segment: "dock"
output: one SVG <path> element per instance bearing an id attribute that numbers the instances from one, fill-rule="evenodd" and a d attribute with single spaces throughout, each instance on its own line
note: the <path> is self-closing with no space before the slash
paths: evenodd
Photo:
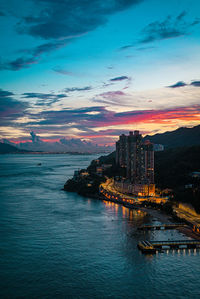
<path id="1" fill-rule="evenodd" d="M 167 240 L 169 241 L 140 241 L 137 246 L 143 253 L 156 253 L 156 251 L 160 251 L 166 249 L 179 249 L 188 248 L 186 249 L 195 248 L 199 248 L 200 246 L 200 240 L 177 240 L 171 241 Z"/>
<path id="2" fill-rule="evenodd" d="M 140 227 L 138 227 L 138 230 L 164 230 L 175 229 L 181 227 L 186 227 L 187 225 L 183 223 L 171 224 L 170 222 L 169 224 L 153 225 L 144 225 Z"/>

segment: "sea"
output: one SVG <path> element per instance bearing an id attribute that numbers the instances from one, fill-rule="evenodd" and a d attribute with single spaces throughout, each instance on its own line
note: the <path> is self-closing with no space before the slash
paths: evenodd
<path id="1" fill-rule="evenodd" d="M 64 191 L 63 184 L 73 175 L 74 171 L 88 166 L 91 161 L 100 155 L 41 154 L 6 154 L 0 156 L 0 298 L 144 298 L 200 298 L 200 251 L 196 249 L 166 250 L 157 254 L 147 255 L 141 253 L 136 246 L 140 240 L 167 240 L 186 239 L 187 237 L 175 230 L 144 232 L 136 229 L 143 224 L 158 224 L 159 222 L 142 211 L 130 210 L 120 205 L 100 200 L 83 197 L 77 194 Z"/>

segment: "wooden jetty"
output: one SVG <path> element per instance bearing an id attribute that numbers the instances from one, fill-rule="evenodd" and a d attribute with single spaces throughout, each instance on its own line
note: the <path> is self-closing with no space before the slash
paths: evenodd
<path id="1" fill-rule="evenodd" d="M 144 253 L 156 253 L 156 251 L 159 251 L 163 249 L 171 249 L 192 248 L 196 248 L 200 247 L 200 240 L 177 240 L 171 241 L 167 240 L 169 241 L 140 241 L 138 244 L 138 248 Z"/>
<path id="2" fill-rule="evenodd" d="M 184 227 L 187 226 L 187 225 L 183 223 L 179 223 L 173 224 L 169 223 L 169 224 L 152 225 L 144 225 L 140 227 L 138 227 L 138 230 L 160 230 L 175 229 L 180 227 Z"/>

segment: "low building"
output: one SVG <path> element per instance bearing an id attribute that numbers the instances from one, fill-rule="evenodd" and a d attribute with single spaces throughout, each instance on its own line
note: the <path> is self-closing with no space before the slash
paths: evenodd
<path id="1" fill-rule="evenodd" d="M 116 181 L 115 179 L 114 184 L 115 189 L 122 193 L 132 194 L 135 196 L 140 197 L 151 197 L 155 196 L 155 184 L 133 184 L 127 181 Z"/>

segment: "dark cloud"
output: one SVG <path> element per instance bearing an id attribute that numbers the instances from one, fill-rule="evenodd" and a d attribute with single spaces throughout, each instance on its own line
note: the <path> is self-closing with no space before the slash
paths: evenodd
<path id="1" fill-rule="evenodd" d="M 38 143 L 42 142 L 40 138 L 40 136 L 36 135 L 32 130 L 30 133 L 32 142 L 34 143 Z"/>
<path id="2" fill-rule="evenodd" d="M 70 125 L 70 128 L 75 128 L 86 131 L 93 128 L 118 125 L 134 124 L 136 123 L 153 122 L 158 124 L 162 123 L 166 123 L 166 120 L 172 121 L 175 119 L 195 120 L 199 120 L 200 105 L 192 105 L 194 106 L 172 108 L 167 109 L 149 110 L 135 110 L 131 111 L 117 112 L 107 109 L 103 106 L 86 107 L 78 109 L 68 109 L 57 111 L 43 111 L 39 113 L 34 116 L 32 113 L 31 118 L 35 118 L 40 121 L 36 123 L 41 127 L 48 125 Z M 31 123 L 26 124 L 31 126 Z"/>
<path id="3" fill-rule="evenodd" d="M 87 91 L 92 90 L 92 87 L 90 86 L 86 86 L 84 87 L 79 87 L 65 88 L 64 91 L 66 92 L 70 92 L 83 91 Z"/>
<path id="4" fill-rule="evenodd" d="M 137 4 L 144 0 L 116 0 L 103 2 L 99 0 L 82 0 L 84 1 L 76 0 L 71 1 L 67 0 L 59 0 L 55 1 L 51 0 L 33 0 L 36 8 L 32 15 L 26 16 L 21 18 L 17 25 L 17 31 L 22 34 L 26 33 L 35 37 L 39 37 L 51 41 L 48 43 L 43 44 L 32 49 L 23 50 L 24 55 L 12 61 L 5 61 L 0 64 L 0 70 L 8 70 L 17 71 L 24 68 L 29 68 L 31 65 L 39 62 L 43 54 L 54 51 L 59 48 L 64 46 L 74 39 L 95 29 L 106 22 L 109 15 L 126 9 L 133 5 Z M 64 71 L 61 69 L 53 69 L 54 71 L 65 75 L 69 75 L 69 73 Z"/>
<path id="5" fill-rule="evenodd" d="M 57 67 L 56 67 L 52 69 L 54 72 L 64 75 L 70 76 L 74 75 L 73 72 L 65 70 L 61 68 Z"/>
<path id="6" fill-rule="evenodd" d="M 54 103 L 58 102 L 60 99 L 65 98 L 68 96 L 65 94 L 46 93 L 37 93 L 31 92 L 33 93 L 23 93 L 23 98 L 30 99 L 37 99 L 37 102 L 34 104 L 37 106 L 49 106 L 53 104 Z"/>
<path id="7" fill-rule="evenodd" d="M 64 41 L 58 41 L 46 43 L 40 45 L 32 49 L 28 49 L 20 51 L 24 53 L 24 57 L 20 57 L 14 60 L 13 61 L 0 63 L 0 70 L 10 70 L 17 71 L 24 68 L 28 68 L 33 64 L 38 63 L 38 62 L 43 54 L 49 53 L 66 45 L 67 42 L 63 40 Z"/>
<path id="8" fill-rule="evenodd" d="M 0 70 L 8 70 L 17 71 L 23 68 L 29 68 L 30 66 L 31 65 L 38 62 L 38 58 L 37 60 L 36 57 L 28 57 L 30 58 L 21 57 L 9 62 L 0 63 Z"/>
<path id="9" fill-rule="evenodd" d="M 188 14 L 186 13 L 188 12 L 184 11 L 182 12 L 177 16 L 177 20 L 181 20 Z"/>
<path id="10" fill-rule="evenodd" d="M 76 123 L 75 128 L 78 125 L 82 127 L 89 127 L 94 125 L 94 122 L 98 121 L 101 122 L 105 119 L 106 119 L 109 113 L 110 112 L 105 109 L 105 107 L 100 106 L 97 106 L 93 107 L 86 107 L 75 109 L 67 109 L 56 111 L 51 110 L 49 111 L 43 111 L 39 114 L 31 115 L 31 118 L 41 119 L 43 119 L 37 123 L 41 125 L 65 124 L 69 124 Z M 72 125 L 69 126 L 72 127 Z"/>
<path id="11" fill-rule="evenodd" d="M 121 51 L 126 50 L 132 48 L 134 48 L 136 45 L 136 43 L 132 43 L 134 44 L 127 45 L 122 47 L 117 50 Z M 155 49 L 157 47 L 150 46 L 148 47 L 141 47 L 134 49 L 137 51 L 143 51 Z M 127 56 L 125 57 L 134 57 L 131 55 Z"/>
<path id="12" fill-rule="evenodd" d="M 20 117 L 24 116 L 25 111 L 29 106 L 29 104 L 27 103 L 16 100 L 13 96 L 14 94 L 11 92 L 0 89 L 0 113 L 1 125 L 8 125 L 14 120 L 15 120 Z"/>
<path id="13" fill-rule="evenodd" d="M 55 1 L 51 0 L 34 0 L 35 4 L 40 8 L 40 12 L 38 15 L 28 16 L 22 19 L 18 27 L 19 32 L 41 37 L 47 39 L 70 38 L 77 37 L 95 29 L 106 22 L 109 15 L 126 9 L 141 2 L 143 0 L 116 0 L 110 1 L 92 0 L 83 0 L 85 1 L 75 0 L 71 1 L 67 0 L 59 0 Z"/>
<path id="14" fill-rule="evenodd" d="M 9 97 L 15 94 L 11 93 L 13 92 L 7 91 L 0 89 L 0 96 L 1 100 L 4 98 Z"/>
<path id="15" fill-rule="evenodd" d="M 166 39 L 179 37 L 181 36 L 188 35 L 191 28 L 196 25 L 200 23 L 200 20 L 196 18 L 193 22 L 189 22 L 185 21 L 186 12 L 184 11 L 176 17 L 174 18 L 170 16 L 168 16 L 163 22 L 157 21 L 149 24 L 143 29 L 142 34 L 144 37 L 138 42 L 143 44 L 153 42 L 153 41 Z"/>
<path id="16" fill-rule="evenodd" d="M 140 47 L 135 50 L 139 51 L 143 51 L 152 50 L 156 48 L 157 47 L 150 46 L 148 47 Z"/>
<path id="17" fill-rule="evenodd" d="M 172 85 L 168 86 L 170 88 L 177 88 L 187 86 L 188 84 L 183 81 L 178 81 L 178 82 Z"/>
<path id="18" fill-rule="evenodd" d="M 200 81 L 192 81 L 190 85 L 197 87 L 200 87 Z"/>
<path id="19" fill-rule="evenodd" d="M 122 51 L 135 47 L 134 46 L 134 45 L 130 44 L 131 45 L 126 45 L 121 47 L 117 50 Z"/>
<path id="20" fill-rule="evenodd" d="M 66 94 L 62 94 L 46 93 L 35 93 L 31 92 L 33 93 L 25 93 L 21 94 L 25 97 L 23 98 L 31 98 L 46 99 L 58 99 L 63 98 L 68 96 Z"/>
<path id="21" fill-rule="evenodd" d="M 179 81 L 176 83 L 167 87 L 171 88 L 177 88 L 192 85 L 190 86 L 200 87 L 200 81 L 198 80 L 194 80 L 196 81 L 193 81 L 189 84 L 188 84 L 183 81 Z"/>
<path id="22" fill-rule="evenodd" d="M 120 77 L 116 77 L 109 80 L 112 82 L 114 81 L 118 81 L 129 80 L 130 78 L 131 77 L 124 76 L 118 76 Z"/>

